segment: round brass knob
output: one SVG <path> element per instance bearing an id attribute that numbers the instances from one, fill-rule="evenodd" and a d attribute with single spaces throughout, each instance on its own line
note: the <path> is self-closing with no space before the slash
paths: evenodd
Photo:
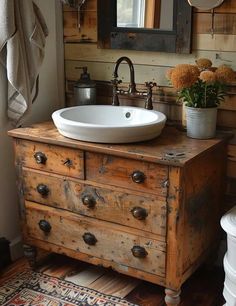
<path id="1" fill-rule="evenodd" d="M 46 197 L 49 193 L 49 188 L 46 186 L 48 185 L 40 184 L 37 186 L 37 190 L 39 194 L 40 194 L 44 197 Z"/>
<path id="2" fill-rule="evenodd" d="M 37 164 L 46 164 L 47 158 L 45 154 L 41 152 L 37 152 L 34 154 L 34 158 L 35 158 Z"/>
<path id="3" fill-rule="evenodd" d="M 132 214 L 134 218 L 135 218 L 139 220 L 145 220 L 147 218 L 148 214 L 147 210 L 141 207 L 134 207 L 131 211 Z"/>
<path id="4" fill-rule="evenodd" d="M 134 257 L 141 258 L 145 258 L 148 254 L 146 250 L 144 250 L 146 249 L 140 246 L 134 246 L 131 250 Z"/>
<path id="5" fill-rule="evenodd" d="M 96 200 L 90 195 L 86 195 L 82 197 L 82 203 L 89 208 L 93 208 L 96 204 Z"/>
<path id="6" fill-rule="evenodd" d="M 49 233 L 51 230 L 51 226 L 49 222 L 45 220 L 40 220 L 38 224 L 40 229 L 45 233 Z"/>
<path id="7" fill-rule="evenodd" d="M 85 233 L 84 233 L 82 237 L 83 237 L 84 242 L 89 245 L 95 245 L 97 241 L 96 237 L 92 234 L 87 232 Z"/>
<path id="8" fill-rule="evenodd" d="M 146 177 L 144 173 L 138 170 L 139 171 L 134 171 L 132 174 L 132 178 L 133 182 L 137 183 L 139 184 L 144 182 Z"/>

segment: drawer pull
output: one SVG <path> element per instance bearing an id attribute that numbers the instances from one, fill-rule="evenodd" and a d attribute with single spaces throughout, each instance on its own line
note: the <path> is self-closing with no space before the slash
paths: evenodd
<path id="1" fill-rule="evenodd" d="M 46 164 L 47 158 L 45 154 L 41 152 L 37 152 L 34 154 L 34 158 L 35 158 L 37 164 Z"/>
<path id="2" fill-rule="evenodd" d="M 70 167 L 74 164 L 72 162 L 68 157 L 63 164 L 67 166 L 68 167 Z"/>
<path id="3" fill-rule="evenodd" d="M 137 183 L 139 184 L 144 182 L 146 177 L 144 173 L 140 171 L 134 171 L 132 174 L 132 178 L 133 182 Z"/>
<path id="4" fill-rule="evenodd" d="M 40 220 L 38 224 L 40 229 L 45 233 L 50 233 L 51 229 L 51 226 L 49 222 L 45 220 Z"/>
<path id="5" fill-rule="evenodd" d="M 146 250 L 144 250 L 146 249 L 140 246 L 134 246 L 131 250 L 134 257 L 141 258 L 145 258 L 148 254 Z"/>
<path id="6" fill-rule="evenodd" d="M 134 207 L 131 211 L 132 214 L 134 218 L 135 218 L 139 220 L 145 220 L 147 218 L 148 214 L 147 210 L 141 207 Z"/>
<path id="7" fill-rule="evenodd" d="M 38 193 L 44 197 L 46 197 L 49 193 L 49 188 L 46 186 L 48 185 L 40 184 L 37 186 L 37 189 Z"/>
<path id="8" fill-rule="evenodd" d="M 88 195 L 84 196 L 82 198 L 82 203 L 89 208 L 94 208 L 95 204 L 96 206 L 96 201 L 92 196 Z"/>
<path id="9" fill-rule="evenodd" d="M 89 245 L 95 245 L 97 241 L 96 237 L 92 234 L 87 232 L 88 233 L 84 233 L 83 238 L 84 242 Z"/>

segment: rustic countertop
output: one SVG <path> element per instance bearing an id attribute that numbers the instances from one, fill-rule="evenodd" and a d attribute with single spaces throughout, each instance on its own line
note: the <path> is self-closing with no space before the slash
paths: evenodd
<path id="1" fill-rule="evenodd" d="M 165 127 L 161 135 L 153 140 L 142 142 L 127 144 L 104 144 L 87 142 L 70 139 L 63 136 L 59 133 L 53 123 L 54 122 L 45 122 L 43 123 L 35 124 L 28 127 L 20 128 L 11 130 L 7 133 L 12 137 L 44 143 L 81 149 L 84 150 L 109 154 L 133 159 L 178 166 L 183 166 L 207 150 L 213 150 L 215 146 L 216 146 L 230 138 L 231 134 L 219 133 L 214 139 L 202 140 L 188 138 L 185 132 L 181 131 L 174 127 Z"/>

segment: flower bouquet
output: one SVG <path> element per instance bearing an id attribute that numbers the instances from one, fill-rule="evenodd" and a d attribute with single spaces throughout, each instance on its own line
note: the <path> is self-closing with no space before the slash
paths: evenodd
<path id="1" fill-rule="evenodd" d="M 175 67 L 168 70 L 167 73 L 167 77 L 173 86 L 178 92 L 178 96 L 186 107 L 187 133 L 188 137 L 205 139 L 214 137 L 216 128 L 217 108 L 224 99 L 227 94 L 227 85 L 235 80 L 236 76 L 234 71 L 229 67 L 224 65 L 217 67 L 212 67 L 212 62 L 208 59 L 202 58 L 197 60 L 196 61 L 196 65 L 186 64 L 180 64 Z"/>

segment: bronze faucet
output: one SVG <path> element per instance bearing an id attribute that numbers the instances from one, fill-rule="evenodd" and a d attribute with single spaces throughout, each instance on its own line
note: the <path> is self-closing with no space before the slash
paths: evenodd
<path id="1" fill-rule="evenodd" d="M 157 85 L 155 84 L 157 83 L 149 82 L 145 82 L 145 85 L 147 89 L 147 91 L 138 91 L 136 88 L 135 80 L 133 63 L 132 62 L 129 58 L 124 56 L 125 57 L 120 57 L 116 62 L 116 63 L 113 74 L 113 79 L 111 82 L 113 87 L 112 104 L 113 105 L 118 106 L 119 104 L 119 99 L 118 94 L 122 95 L 141 96 L 145 96 L 146 98 L 145 109 L 149 109 L 149 110 L 153 109 L 152 100 L 152 88 Z M 119 89 L 118 86 L 122 81 L 118 79 L 118 71 L 119 65 L 124 61 L 128 64 L 130 71 L 130 81 L 129 86 L 127 91 Z"/>

